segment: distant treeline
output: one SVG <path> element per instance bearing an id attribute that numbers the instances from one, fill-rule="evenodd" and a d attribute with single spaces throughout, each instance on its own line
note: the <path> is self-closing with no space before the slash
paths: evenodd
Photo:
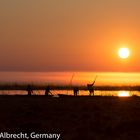
<path id="1" fill-rule="evenodd" d="M 32 89 L 35 90 L 45 90 L 47 86 L 49 86 L 51 90 L 71 90 L 75 87 L 78 87 L 79 90 L 88 90 L 86 86 L 72 85 L 74 86 L 64 85 L 56 85 L 42 84 L 38 85 L 40 84 L 31 84 L 30 83 Z M 129 90 L 136 91 L 140 91 L 140 86 L 95 86 L 95 88 L 93 89 L 98 90 L 112 91 L 115 90 Z M 28 85 L 30 84 L 1 84 L 0 85 L 0 90 L 26 90 Z"/>

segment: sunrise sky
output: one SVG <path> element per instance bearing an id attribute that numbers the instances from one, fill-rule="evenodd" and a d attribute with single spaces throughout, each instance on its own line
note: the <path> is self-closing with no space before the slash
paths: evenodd
<path id="1" fill-rule="evenodd" d="M 3 71 L 112 71 L 135 72 L 140 70 L 139 55 L 140 57 L 140 7 L 140 0 L 0 0 L 0 70 Z M 119 58 L 117 53 L 119 48 L 124 46 L 130 48 L 130 55 L 127 59 L 123 60 Z"/>

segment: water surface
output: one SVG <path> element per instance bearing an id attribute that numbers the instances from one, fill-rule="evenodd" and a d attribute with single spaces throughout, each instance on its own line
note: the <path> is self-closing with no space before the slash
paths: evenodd
<path id="1" fill-rule="evenodd" d="M 97 76 L 97 77 L 95 85 L 100 86 L 105 86 L 103 85 L 110 86 L 126 86 L 124 85 L 131 86 L 139 86 L 140 84 L 140 73 L 127 73 L 109 72 L 0 72 L 0 83 L 14 83 L 12 82 L 19 83 L 40 83 L 55 84 L 74 85 L 78 84 L 79 85 L 85 85 L 94 81 L 96 74 Z"/>
<path id="2" fill-rule="evenodd" d="M 64 85 L 68 85 L 72 86 L 77 85 L 86 86 L 88 82 L 89 83 L 90 83 L 94 81 L 96 76 L 97 76 L 96 83 L 95 81 L 95 86 L 140 86 L 140 73 L 126 73 L 108 72 L 0 72 L 0 83 L 15 83 L 19 84 L 22 83 L 41 84 L 45 84 Z M 138 91 L 107 91 L 95 90 L 95 95 L 110 96 L 125 96 L 130 95 L 128 96 L 136 95 L 140 96 L 140 92 Z M 25 95 L 27 94 L 26 91 L 22 90 L 15 90 L 17 91 L 11 90 L 1 90 L 0 93 L 2 95 L 14 95 L 16 94 L 21 95 Z M 67 94 L 72 95 L 73 93 L 73 91 L 69 90 L 70 91 L 64 90 L 55 90 L 54 89 L 53 94 Z M 34 95 L 44 95 L 44 91 L 43 90 L 37 91 L 34 90 Z M 80 95 L 87 95 L 89 94 L 88 91 L 81 90 L 79 94 Z"/>

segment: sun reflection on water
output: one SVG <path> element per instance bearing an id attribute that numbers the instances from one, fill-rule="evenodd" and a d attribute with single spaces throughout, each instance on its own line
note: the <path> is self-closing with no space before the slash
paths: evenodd
<path id="1" fill-rule="evenodd" d="M 118 94 L 119 97 L 129 97 L 130 96 L 130 92 L 128 91 L 119 91 Z"/>

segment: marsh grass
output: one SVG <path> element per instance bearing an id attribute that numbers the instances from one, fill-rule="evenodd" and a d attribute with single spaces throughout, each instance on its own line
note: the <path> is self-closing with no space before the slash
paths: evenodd
<path id="1" fill-rule="evenodd" d="M 71 90 L 75 87 L 78 87 L 80 91 L 81 90 L 87 90 L 87 86 L 85 85 L 86 86 L 80 85 L 75 85 L 69 86 L 71 85 L 65 85 L 65 84 L 63 85 L 47 84 L 46 83 L 42 84 L 29 83 L 27 84 L 28 83 L 0 83 L 0 90 L 26 90 L 28 85 L 29 84 L 31 85 L 32 89 L 35 90 L 45 90 L 46 86 L 48 86 L 49 85 L 52 91 L 53 90 Z M 95 90 L 113 91 L 114 90 L 123 90 L 136 91 L 140 91 L 140 86 L 95 86 Z"/>

